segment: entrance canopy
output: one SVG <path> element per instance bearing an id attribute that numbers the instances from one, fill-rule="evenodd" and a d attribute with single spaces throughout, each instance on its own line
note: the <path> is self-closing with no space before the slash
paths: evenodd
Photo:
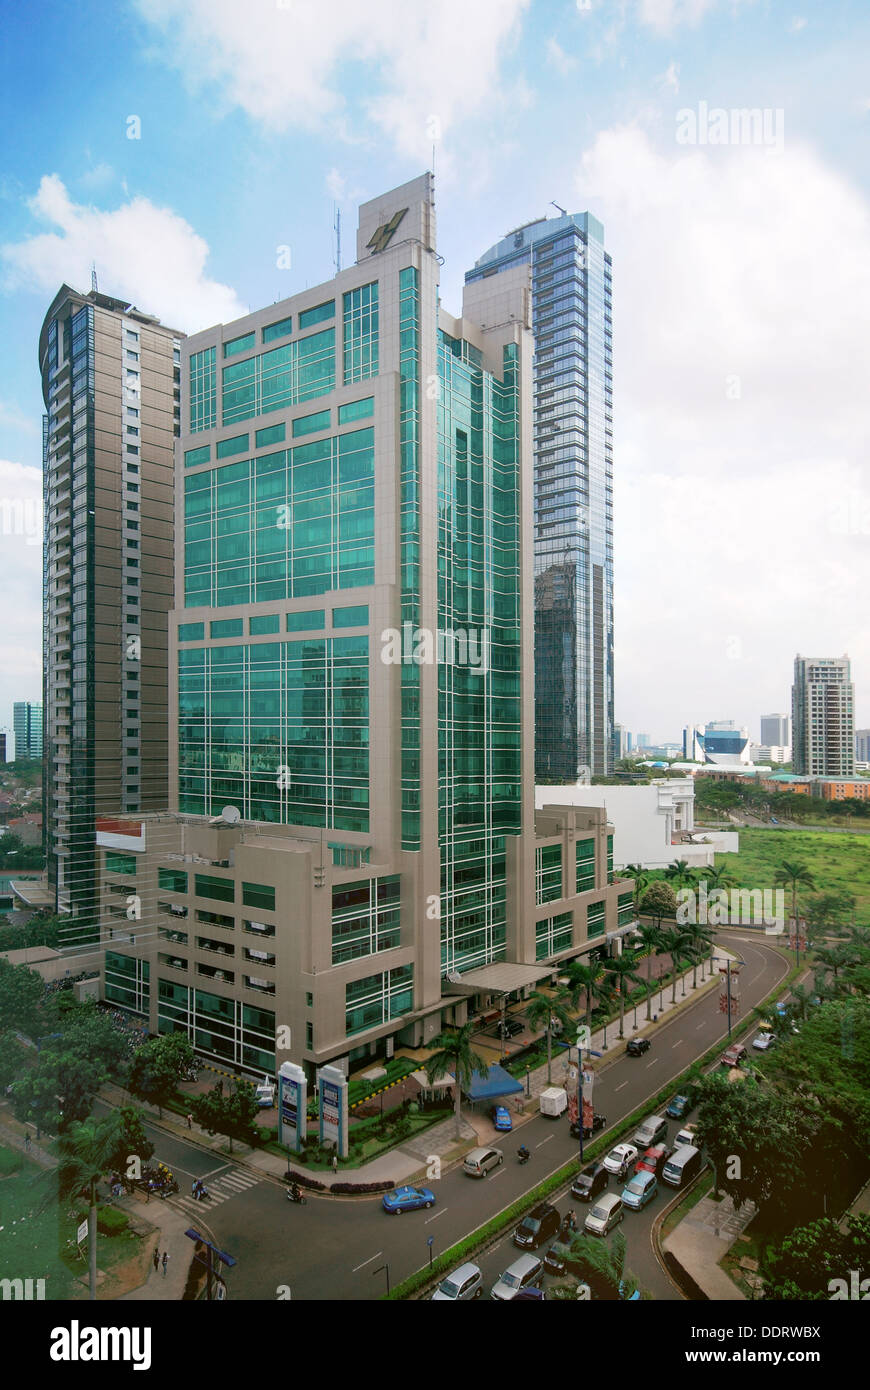
<path id="1" fill-rule="evenodd" d="M 471 1101 L 495 1099 L 502 1096 L 515 1094 L 523 1092 L 523 1085 L 513 1078 L 508 1072 L 498 1065 L 491 1065 L 488 1071 L 488 1075 L 484 1079 L 476 1070 L 473 1074 L 470 1087 L 466 1091 L 467 1098 Z"/>
<path id="2" fill-rule="evenodd" d="M 450 974 L 445 982 L 445 990 L 449 993 L 464 993 L 485 992 L 507 994 L 533 984 L 553 974 L 556 967 L 552 965 L 543 967 L 507 962 L 496 962 L 459 974 Z"/>

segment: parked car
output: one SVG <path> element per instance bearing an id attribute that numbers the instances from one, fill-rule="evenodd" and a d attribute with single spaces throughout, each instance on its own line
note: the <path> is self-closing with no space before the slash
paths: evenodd
<path id="1" fill-rule="evenodd" d="M 661 1143 L 648 1149 L 639 1159 L 635 1167 L 635 1172 L 647 1171 L 653 1173 L 660 1178 L 665 1163 L 674 1151 L 672 1147 L 665 1143 Z"/>
<path id="2" fill-rule="evenodd" d="M 624 1205 L 634 1210 L 641 1210 L 656 1196 L 658 1189 L 658 1182 L 655 1173 L 641 1171 L 634 1174 L 623 1190 L 621 1195 Z"/>
<path id="3" fill-rule="evenodd" d="M 493 1106 L 491 1112 L 492 1121 L 497 1132 L 510 1132 L 512 1129 L 512 1118 L 508 1109 L 503 1106 Z"/>
<path id="4" fill-rule="evenodd" d="M 466 1174 L 478 1178 L 484 1178 L 491 1169 L 502 1164 L 504 1159 L 503 1153 L 499 1148 L 480 1147 L 471 1151 L 466 1157 L 463 1163 L 463 1169 Z"/>
<path id="5" fill-rule="evenodd" d="M 608 1187 L 609 1181 L 609 1173 L 602 1162 L 597 1162 L 589 1165 L 580 1171 L 572 1184 L 571 1195 L 578 1200 L 584 1202 L 593 1201 L 599 1193 Z"/>
<path id="6" fill-rule="evenodd" d="M 647 1117 L 638 1127 L 632 1136 L 631 1141 L 641 1152 L 662 1140 L 667 1136 L 667 1121 L 665 1117 L 660 1115 L 653 1115 Z"/>
<path id="7" fill-rule="evenodd" d="M 516 1293 L 536 1283 L 543 1271 L 543 1261 L 536 1256 L 531 1254 L 523 1254 L 501 1275 L 491 1290 L 490 1297 L 497 1301 L 510 1301 Z"/>
<path id="8" fill-rule="evenodd" d="M 752 1045 L 755 1050 L 764 1051 L 768 1050 L 777 1044 L 777 1035 L 770 1028 L 765 1028 L 760 1031 L 753 1040 Z"/>
<path id="9" fill-rule="evenodd" d="M 682 1119 L 691 1112 L 695 1105 L 695 1095 L 691 1090 L 684 1093 L 679 1093 L 673 1097 L 666 1108 L 665 1114 L 669 1117 L 677 1119 Z"/>
<path id="10" fill-rule="evenodd" d="M 528 1212 L 513 1235 L 513 1243 L 521 1248 L 536 1249 L 558 1232 L 561 1220 L 557 1208 L 543 1201 Z"/>
<path id="11" fill-rule="evenodd" d="M 522 1021 L 516 1018 L 510 1017 L 503 1021 L 499 1021 L 494 1030 L 494 1036 L 504 1039 L 507 1039 L 517 1035 L 523 1031 L 524 1025 Z"/>
<path id="12" fill-rule="evenodd" d="M 739 1066 L 744 1057 L 747 1055 L 747 1050 L 745 1045 L 741 1043 L 734 1043 L 720 1056 L 720 1064 L 725 1066 L 732 1067 Z"/>
<path id="13" fill-rule="evenodd" d="M 544 1290 L 535 1286 L 531 1286 L 513 1295 L 511 1301 L 545 1301 L 546 1296 Z"/>
<path id="14" fill-rule="evenodd" d="M 630 1166 L 638 1158 L 638 1149 L 634 1144 L 622 1143 L 613 1148 L 602 1161 L 607 1172 L 616 1174 L 620 1178 L 624 1177 Z"/>
<path id="15" fill-rule="evenodd" d="M 696 1135 L 697 1125 L 690 1124 L 683 1127 L 676 1135 L 674 1141 L 674 1149 L 687 1146 L 697 1146 Z"/>
<path id="16" fill-rule="evenodd" d="M 401 1214 L 405 1211 L 423 1208 L 428 1209 L 434 1205 L 436 1200 L 432 1191 L 427 1188 L 416 1188 L 409 1186 L 402 1186 L 383 1194 L 382 1203 L 384 1210 L 391 1214 Z"/>
<path id="17" fill-rule="evenodd" d="M 480 1298 L 483 1291 L 481 1271 L 475 1263 L 467 1262 L 447 1276 L 438 1286 L 432 1296 L 432 1301 L 461 1301 Z"/>
<path id="18" fill-rule="evenodd" d="M 626 1054 L 632 1056 L 639 1056 L 644 1054 L 651 1047 L 650 1039 L 645 1037 L 637 1037 L 629 1040 L 626 1047 Z"/>
<path id="19" fill-rule="evenodd" d="M 623 1220 L 624 1214 L 624 1207 L 621 1199 L 616 1193 L 608 1193 L 603 1195 L 593 1207 L 587 1216 L 584 1225 L 586 1232 L 594 1235 L 605 1236 Z"/>

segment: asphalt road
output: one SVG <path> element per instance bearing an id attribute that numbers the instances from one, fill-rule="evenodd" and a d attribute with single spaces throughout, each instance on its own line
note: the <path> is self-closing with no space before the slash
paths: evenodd
<path id="1" fill-rule="evenodd" d="M 520 1132 L 502 1137 L 505 1163 L 483 1180 L 468 1179 L 458 1167 L 428 1182 L 438 1199 L 435 1208 L 388 1217 L 379 1199 L 319 1199 L 311 1194 L 304 1208 L 286 1202 L 283 1185 L 266 1178 L 216 1204 L 203 1204 L 202 1213 L 221 1247 L 235 1256 L 239 1264 L 229 1273 L 229 1297 L 239 1300 L 276 1299 L 279 1288 L 290 1288 L 291 1299 L 368 1301 L 378 1298 L 386 1289 L 387 1271 L 392 1285 L 426 1264 L 429 1236 L 434 1256 L 491 1217 L 578 1152 L 566 1121 L 538 1116 L 521 1127 L 521 1139 L 533 1153 L 530 1162 L 522 1168 L 515 1158 Z M 622 1055 L 595 1079 L 594 1106 L 613 1122 L 639 1106 L 727 1032 L 727 1024 L 713 991 L 657 1029 L 650 1051 L 637 1059 Z M 743 1016 L 787 974 L 787 963 L 759 938 L 723 933 L 722 944 L 741 952 L 745 961 L 741 991 Z M 628 1212 L 622 1226 L 628 1240 L 628 1266 L 657 1299 L 676 1297 L 656 1261 L 649 1242 L 649 1228 L 665 1197 L 658 1196 L 643 1213 Z M 227 1194 L 233 1163 L 152 1130 L 159 1158 L 170 1164 L 180 1177 L 210 1175 Z M 489 1287 L 515 1256 L 509 1233 L 495 1250 L 479 1259 Z M 680 1125 L 670 1122 L 672 1136 Z"/>

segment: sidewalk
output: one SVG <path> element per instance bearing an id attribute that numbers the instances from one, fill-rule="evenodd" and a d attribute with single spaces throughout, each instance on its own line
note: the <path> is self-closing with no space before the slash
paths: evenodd
<path id="1" fill-rule="evenodd" d="M 0 1143 L 11 1148 L 16 1149 L 25 1154 L 42 1168 L 53 1169 L 57 1167 L 57 1160 L 43 1147 L 31 1138 L 30 1147 L 27 1146 L 25 1136 L 30 1133 L 30 1126 L 20 1125 L 9 1112 L 6 1117 L 10 1120 L 10 1124 L 0 1123 Z"/>
<path id="2" fill-rule="evenodd" d="M 720 1260 L 753 1218 L 757 1209 L 751 1201 L 744 1202 L 738 1212 L 729 1196 L 717 1203 L 707 1195 L 692 1208 L 662 1244 L 662 1249 L 669 1254 L 711 1301 L 746 1301 L 746 1296 L 719 1266 Z"/>

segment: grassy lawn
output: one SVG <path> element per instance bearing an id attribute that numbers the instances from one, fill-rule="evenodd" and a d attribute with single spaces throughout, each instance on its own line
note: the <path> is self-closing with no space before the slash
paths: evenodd
<path id="1" fill-rule="evenodd" d="M 752 828 L 741 828 L 739 834 L 740 850 L 738 854 L 716 855 L 716 866 L 726 866 L 741 888 L 774 888 L 774 872 L 784 860 L 805 864 L 815 877 L 816 891 L 843 890 L 854 895 L 857 903 L 856 919 L 859 924 L 870 925 L 870 848 L 867 837 L 853 834 Z M 786 911 L 790 911 L 790 895 L 786 892 Z"/>
<path id="2" fill-rule="evenodd" d="M 698 1204 L 710 1191 L 713 1181 L 712 1173 L 707 1169 L 701 1177 L 698 1182 L 682 1201 L 669 1213 L 662 1224 L 661 1235 L 662 1241 L 666 1238 L 694 1206 Z"/>
<path id="3" fill-rule="evenodd" d="M 0 1178 L 0 1271 L 5 1278 L 45 1279 L 45 1301 L 71 1298 L 75 1287 L 74 1278 L 59 1252 L 59 1243 L 67 1237 L 59 1232 L 68 1224 L 62 1220 L 53 1190 L 56 1183 L 52 1174 L 46 1174 L 35 1164 L 22 1158 L 20 1167 L 11 1176 Z M 6 1155 L 11 1152 L 3 1148 L 0 1153 Z M 83 1271 L 84 1263 L 80 1261 L 79 1266 Z"/>

